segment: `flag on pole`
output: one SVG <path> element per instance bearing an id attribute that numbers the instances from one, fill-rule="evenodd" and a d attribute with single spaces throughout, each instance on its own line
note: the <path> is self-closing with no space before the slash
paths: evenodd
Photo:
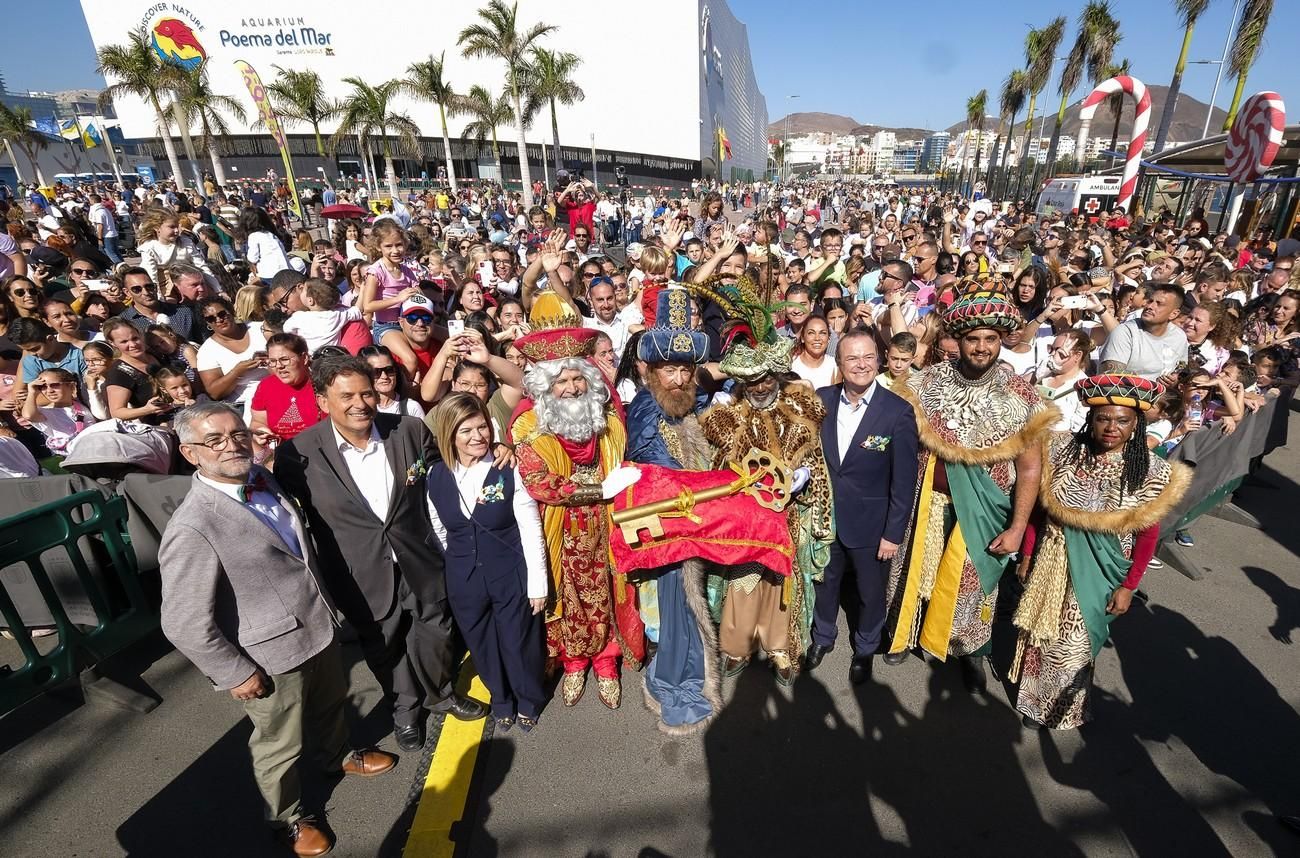
<path id="1" fill-rule="evenodd" d="M 79 140 L 81 136 L 75 120 L 58 120 L 58 135 L 65 140 L 72 141 Z"/>
<path id="2" fill-rule="evenodd" d="M 724 160 L 732 158 L 731 145 L 724 128 L 720 126 L 717 132 L 718 154 L 718 161 L 720 165 Z"/>
<path id="3" fill-rule="evenodd" d="M 252 66 L 244 60 L 235 61 L 235 66 L 242 76 L 261 119 L 277 144 L 281 155 L 284 168 L 284 174 L 290 194 L 289 206 L 295 216 L 301 218 L 301 207 L 295 181 L 293 169 L 285 135 L 258 74 Z"/>
<path id="4" fill-rule="evenodd" d="M 103 144 L 103 138 L 102 133 L 94 119 L 89 119 L 82 125 L 81 141 L 83 146 L 87 151 Z"/>
<path id="5" fill-rule="evenodd" d="M 51 117 L 42 119 L 33 119 L 31 123 L 31 127 L 40 132 L 55 137 L 61 137 L 61 132 L 60 124 L 52 115 Z"/>

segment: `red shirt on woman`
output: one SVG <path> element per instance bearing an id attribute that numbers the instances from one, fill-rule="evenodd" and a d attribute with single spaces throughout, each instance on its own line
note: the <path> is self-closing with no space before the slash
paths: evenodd
<path id="1" fill-rule="evenodd" d="M 251 402 L 253 410 L 265 412 L 269 429 L 283 441 L 290 440 L 302 431 L 320 421 L 325 416 L 319 409 L 312 385 L 308 378 L 300 387 L 290 387 L 273 374 L 260 381 Z"/>

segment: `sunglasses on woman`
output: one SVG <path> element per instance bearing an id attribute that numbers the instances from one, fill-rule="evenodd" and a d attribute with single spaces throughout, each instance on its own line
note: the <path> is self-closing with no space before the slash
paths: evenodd
<path id="1" fill-rule="evenodd" d="M 229 311 L 222 310 L 210 315 L 206 315 L 203 317 L 204 321 L 210 324 L 225 320 L 231 317 Z"/>

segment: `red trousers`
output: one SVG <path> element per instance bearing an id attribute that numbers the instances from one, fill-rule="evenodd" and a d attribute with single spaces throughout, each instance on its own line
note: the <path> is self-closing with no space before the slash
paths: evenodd
<path id="1" fill-rule="evenodd" d="M 621 654 L 621 649 L 615 636 L 611 634 L 605 647 L 595 657 L 571 657 L 561 651 L 559 658 L 566 674 L 585 672 L 589 662 L 593 666 L 595 674 L 600 678 L 613 679 L 618 678 L 618 658 Z"/>

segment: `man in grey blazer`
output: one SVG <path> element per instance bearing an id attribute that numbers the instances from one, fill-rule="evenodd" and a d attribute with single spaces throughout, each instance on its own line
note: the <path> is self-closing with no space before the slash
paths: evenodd
<path id="1" fill-rule="evenodd" d="M 415 750 L 424 745 L 424 706 L 467 721 L 486 717 L 486 705 L 453 693 L 459 654 L 445 587 L 443 554 L 433 538 L 426 496 L 426 474 L 440 458 L 431 434 L 421 419 L 377 413 L 377 397 L 368 363 L 355 357 L 332 357 L 316 362 L 311 369 L 319 407 L 329 415 L 277 449 L 275 471 L 278 480 L 303 509 L 330 595 L 355 629 L 367 662 L 393 706 L 394 734 L 400 749 Z"/>
<path id="2" fill-rule="evenodd" d="M 336 624 L 329 600 L 319 584 L 315 558 L 298 515 L 266 471 L 252 464 L 251 434 L 237 411 L 223 402 L 207 402 L 187 408 L 174 420 L 183 455 L 197 469 L 190 491 L 165 528 L 160 549 L 163 632 L 217 687 L 241 702 L 254 727 L 249 743 L 255 776 L 271 826 L 283 830 L 298 855 L 322 855 L 333 847 L 332 839 L 311 817 L 301 814 L 298 766 L 305 740 L 318 748 L 323 770 L 370 777 L 391 770 L 397 758 L 379 750 L 351 751 L 344 713 L 347 685 L 335 635 Z"/>

